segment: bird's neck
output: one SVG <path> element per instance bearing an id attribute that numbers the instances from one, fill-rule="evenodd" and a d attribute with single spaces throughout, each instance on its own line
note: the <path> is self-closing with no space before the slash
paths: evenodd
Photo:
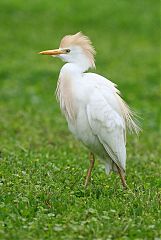
<path id="1" fill-rule="evenodd" d="M 76 64 L 81 70 L 82 73 L 86 71 L 90 68 L 95 68 L 95 62 L 94 55 L 91 53 L 88 52 L 90 51 L 82 50 L 81 51 L 76 53 L 73 57 L 71 62 Z"/>
<path id="2" fill-rule="evenodd" d="M 74 63 L 77 68 L 79 68 L 82 73 L 85 72 L 90 68 L 91 68 L 91 64 L 89 60 L 86 58 L 82 58 L 84 59 L 77 59 L 79 60 L 74 62 L 76 63 Z"/>
<path id="3" fill-rule="evenodd" d="M 73 58 L 75 59 L 68 63 L 75 65 L 74 66 L 79 69 L 80 69 L 81 73 L 85 72 L 90 68 L 94 67 L 93 62 L 91 62 L 91 61 L 87 56 L 83 54 L 78 54 L 80 55 L 77 55 Z"/>
<path id="4" fill-rule="evenodd" d="M 64 65 L 63 66 L 60 73 L 62 74 L 60 75 L 70 75 L 70 78 L 74 78 L 74 80 L 76 76 L 78 77 L 80 75 L 84 72 L 83 69 L 83 67 L 78 64 L 74 63 L 67 63 Z"/>

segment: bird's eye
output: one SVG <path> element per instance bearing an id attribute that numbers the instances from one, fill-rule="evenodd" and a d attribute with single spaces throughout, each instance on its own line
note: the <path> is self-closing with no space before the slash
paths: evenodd
<path id="1" fill-rule="evenodd" d="M 66 49 L 66 53 L 69 53 L 70 51 L 70 49 Z"/>

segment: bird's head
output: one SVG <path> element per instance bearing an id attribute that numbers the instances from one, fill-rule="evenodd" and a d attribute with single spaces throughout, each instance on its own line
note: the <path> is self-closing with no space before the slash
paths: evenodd
<path id="1" fill-rule="evenodd" d="M 66 36 L 61 40 L 59 49 L 42 51 L 39 53 L 45 55 L 50 55 L 54 57 L 58 57 L 62 59 L 64 61 L 70 63 L 74 63 L 80 66 L 82 69 L 84 71 L 91 67 L 92 68 L 96 67 L 95 66 L 95 61 L 94 57 L 95 53 L 95 50 L 89 38 L 81 33 L 82 32 L 79 32 L 73 35 L 68 35 Z"/>

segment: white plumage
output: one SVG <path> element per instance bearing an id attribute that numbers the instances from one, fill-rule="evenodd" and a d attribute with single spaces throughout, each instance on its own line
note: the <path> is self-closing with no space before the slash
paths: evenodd
<path id="1" fill-rule="evenodd" d="M 90 40 L 81 33 L 76 33 L 78 34 L 65 36 L 61 42 L 60 48 L 57 50 L 48 50 L 39 53 L 55 56 L 57 56 L 67 62 L 61 69 L 56 91 L 57 98 L 60 103 L 60 107 L 66 118 L 70 130 L 76 138 L 80 140 L 83 144 L 89 148 L 92 154 L 91 164 L 88 172 L 85 185 L 87 185 L 89 180 L 94 162 L 94 154 L 96 154 L 104 164 L 107 174 L 112 170 L 118 172 L 120 175 L 123 185 L 126 186 L 126 184 L 124 176 L 126 164 L 126 130 L 127 128 L 138 133 L 139 128 L 133 119 L 132 113 L 126 103 L 121 98 L 115 84 L 100 75 L 93 73 L 84 73 L 89 68 L 95 66 L 94 61 L 94 54 L 95 52 Z"/>

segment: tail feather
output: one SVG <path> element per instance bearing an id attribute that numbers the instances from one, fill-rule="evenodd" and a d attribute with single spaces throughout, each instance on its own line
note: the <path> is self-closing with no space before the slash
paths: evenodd
<path id="1" fill-rule="evenodd" d="M 107 159 L 109 160 L 105 163 L 105 171 L 108 176 L 110 173 L 111 172 L 118 172 L 118 170 L 115 163 L 110 159 L 111 160 Z M 121 168 L 122 170 L 122 172 L 125 176 L 125 170 Z"/>
<path id="2" fill-rule="evenodd" d="M 123 116 L 124 117 L 127 129 L 132 133 L 134 133 L 138 134 L 141 130 L 140 126 L 139 125 L 139 121 L 137 119 L 138 117 L 136 113 L 129 108 L 129 107 L 123 99 L 117 94 L 117 98 L 119 102 Z"/>

